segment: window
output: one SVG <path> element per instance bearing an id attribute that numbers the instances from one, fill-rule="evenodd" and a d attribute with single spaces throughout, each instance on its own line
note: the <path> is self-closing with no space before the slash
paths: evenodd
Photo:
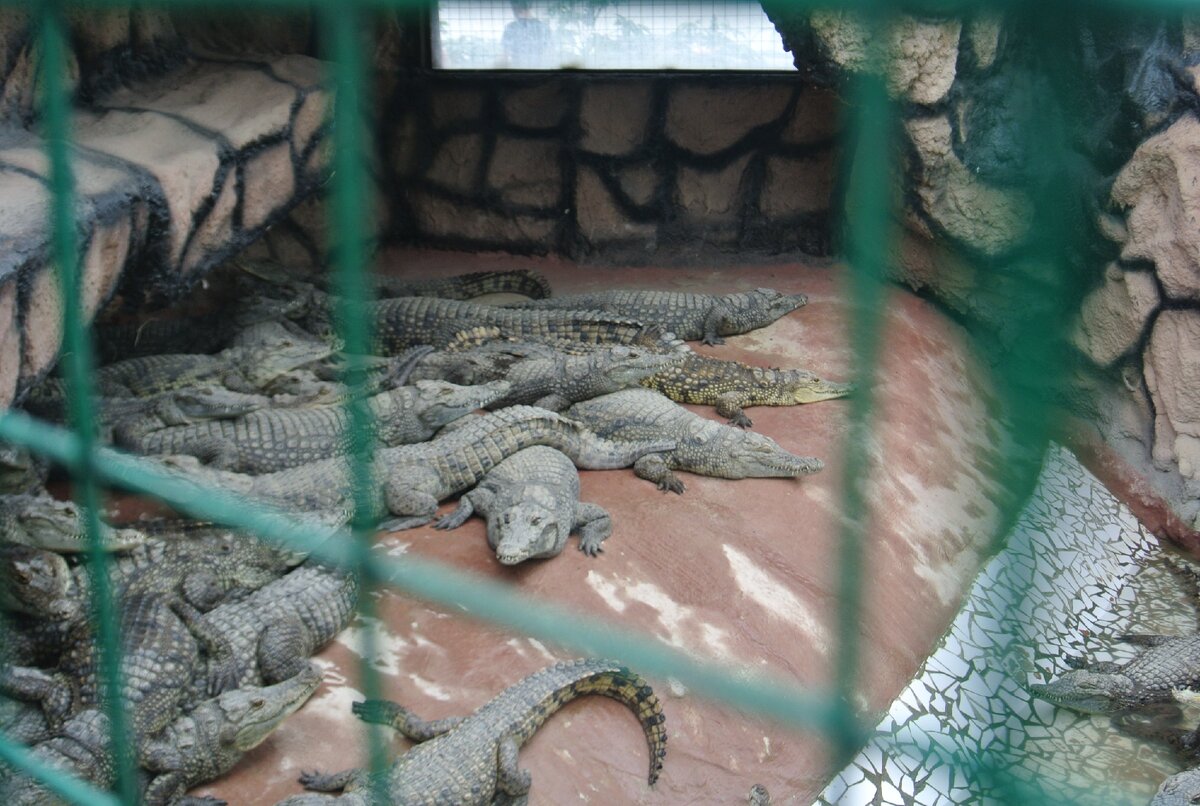
<path id="1" fill-rule="evenodd" d="M 490 70 L 499 69 L 627 69 L 794 70 L 790 54 L 783 50 L 781 38 L 758 3 L 728 0 L 438 0 L 434 22 L 434 66 L 446 69 Z"/>

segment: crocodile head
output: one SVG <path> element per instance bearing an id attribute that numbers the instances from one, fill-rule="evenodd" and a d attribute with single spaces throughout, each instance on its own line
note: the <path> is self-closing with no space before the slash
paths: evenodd
<path id="1" fill-rule="evenodd" d="M 1059 706 L 1091 714 L 1113 714 L 1127 709 L 1133 704 L 1136 685 L 1129 677 L 1121 673 L 1097 672 L 1084 669 L 1075 669 L 1046 684 L 1030 684 L 1028 688 L 1033 695 Z"/>
<path id="2" fill-rule="evenodd" d="M 1165 779 L 1150 802 L 1150 806 L 1189 806 L 1200 803 L 1200 768 L 1182 771 Z"/>
<path id="3" fill-rule="evenodd" d="M 787 451 L 771 438 L 758 433 L 746 431 L 724 431 L 720 471 L 721 477 L 733 479 L 745 478 L 795 477 L 816 473 L 823 469 L 824 463 L 818 458 L 795 455 Z"/>
<path id="4" fill-rule="evenodd" d="M 802 370 L 793 370 L 788 372 L 788 380 L 786 386 L 786 396 L 793 402 L 797 404 L 803 404 L 844 397 L 852 393 L 854 389 L 853 384 L 827 381 L 810 372 Z"/>
<path id="5" fill-rule="evenodd" d="M 62 553 L 79 553 L 88 549 L 82 514 L 74 502 L 57 500 L 47 495 L 20 495 L 8 497 L 4 504 L 6 520 L 13 533 L 10 539 L 14 542 Z M 100 538 L 106 551 L 124 551 L 145 542 L 145 535 L 134 529 L 118 529 L 100 522 Z"/>
<path id="6" fill-rule="evenodd" d="M 6 546 L 0 549 L 0 606 L 8 610 L 55 620 L 70 620 L 78 616 L 81 610 L 80 601 L 72 595 L 73 577 L 64 559 L 56 553 L 24 546 Z"/>
<path id="7" fill-rule="evenodd" d="M 48 472 L 48 463 L 25 449 L 13 445 L 0 443 L 0 493 L 22 493 L 38 489 L 45 480 Z"/>
<path id="8" fill-rule="evenodd" d="M 726 312 L 718 326 L 718 334 L 723 335 L 733 335 L 762 327 L 807 304 L 807 296 L 803 294 L 785 294 L 769 288 L 758 288 L 753 291 L 725 295 L 722 299 L 725 305 Z"/>
<path id="9" fill-rule="evenodd" d="M 551 557 L 560 553 L 570 534 L 572 523 L 560 515 L 554 505 L 554 492 L 541 487 L 525 487 L 522 501 L 488 519 L 488 538 L 500 563 L 511 566 L 533 558 Z"/>
<path id="10" fill-rule="evenodd" d="M 220 741 L 223 746 L 241 752 L 246 752 L 262 743 L 279 725 L 281 721 L 299 709 L 311 696 L 321 682 L 322 676 L 318 667 L 310 663 L 297 675 L 274 685 L 262 687 L 246 687 L 224 692 L 214 702 L 220 713 Z"/>
<path id="11" fill-rule="evenodd" d="M 462 386 L 443 381 L 422 380 L 415 382 L 416 396 L 414 407 L 415 414 L 429 428 L 439 428 L 495 401 L 507 394 L 512 386 L 506 381 L 500 380 L 473 386 Z"/>

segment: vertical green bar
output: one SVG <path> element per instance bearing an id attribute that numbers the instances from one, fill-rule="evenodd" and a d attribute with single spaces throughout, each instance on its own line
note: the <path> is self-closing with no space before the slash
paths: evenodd
<path id="1" fill-rule="evenodd" d="M 43 49 L 41 82 L 44 92 L 42 114 L 51 173 L 53 238 L 52 245 L 54 263 L 59 275 L 63 309 L 64 361 L 68 394 L 70 423 L 78 437 L 78 462 L 83 471 L 74 475 L 74 494 L 83 514 L 88 546 L 88 559 L 92 582 L 92 612 L 102 689 L 111 726 L 110 734 L 117 791 L 124 803 L 134 804 L 138 798 L 125 716 L 120 697 L 120 643 L 98 515 L 99 497 L 94 475 L 94 423 L 91 386 L 92 346 L 81 297 L 81 282 L 74 205 L 74 186 L 69 154 L 70 103 L 64 79 L 67 73 L 66 49 L 61 4 L 55 0 L 46 0 L 40 6 L 41 38 Z"/>
<path id="2" fill-rule="evenodd" d="M 874 381 L 883 316 L 885 260 L 889 234 L 890 166 L 888 137 L 891 110 L 883 75 L 886 66 L 879 47 L 884 31 L 878 10 L 870 9 L 862 17 L 869 50 L 867 66 L 856 78 L 852 97 L 853 119 L 846 206 L 846 249 L 852 318 L 849 336 L 854 355 L 856 393 L 850 397 L 850 422 L 844 446 L 843 515 L 839 552 L 838 613 L 838 647 L 835 664 L 836 689 L 842 713 L 834 754 L 839 767 L 849 761 L 862 743 L 863 733 L 855 708 L 860 659 L 859 642 L 862 614 L 862 559 L 869 512 L 864 486 L 871 471 L 869 459 Z"/>
<path id="3" fill-rule="evenodd" d="M 370 577 L 362 572 L 370 560 L 370 550 L 376 523 L 373 460 L 374 441 L 371 435 L 371 414 L 364 394 L 365 360 L 371 345 L 370 324 L 364 310 L 367 300 L 366 267 L 363 226 L 368 175 L 365 166 L 367 143 L 363 120 L 363 97 L 369 85 L 362 55 L 366 47 L 363 37 L 363 12 L 355 2 L 341 4 L 325 3 L 320 8 L 332 47 L 335 98 L 333 118 L 333 203 L 337 298 L 336 321 L 346 354 L 344 382 L 349 393 L 346 403 L 350 426 L 350 464 L 354 495 L 353 533 L 357 550 L 354 570 L 360 582 L 357 610 L 364 624 L 361 641 L 360 683 L 367 699 L 381 698 L 379 676 L 375 666 L 374 604 Z M 385 771 L 389 762 L 380 726 L 364 724 L 368 740 L 373 802 L 387 803 Z"/>

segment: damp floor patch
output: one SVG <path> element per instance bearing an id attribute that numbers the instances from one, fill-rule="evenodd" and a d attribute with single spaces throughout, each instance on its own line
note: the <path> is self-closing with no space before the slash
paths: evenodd
<path id="1" fill-rule="evenodd" d="M 818 804 L 956 804 L 1011 803 L 1018 794 L 1040 793 L 1044 803 L 1145 804 L 1163 779 L 1181 768 L 1164 748 L 1117 733 L 1107 717 L 1074 713 L 1031 698 L 1021 683 L 1042 682 L 1067 670 L 1066 657 L 1124 661 L 1136 652 L 1113 638 L 1128 633 L 1186 634 L 1197 630 L 1196 611 L 1183 584 L 1165 565 L 1158 541 L 1141 527 L 1131 513 L 1064 448 L 1050 450 L 1036 489 L 1002 551 L 984 568 L 942 643 L 895 702 L 866 747 L 823 792 Z"/>

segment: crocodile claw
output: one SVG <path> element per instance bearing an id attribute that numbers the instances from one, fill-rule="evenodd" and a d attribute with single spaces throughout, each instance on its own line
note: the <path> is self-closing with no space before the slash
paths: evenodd
<path id="1" fill-rule="evenodd" d="M 666 492 L 673 492 L 677 494 L 682 494 L 686 488 L 685 484 L 677 478 L 672 478 L 659 481 L 657 485 L 659 490 Z"/>
<path id="2" fill-rule="evenodd" d="M 750 428 L 753 424 L 751 419 L 743 413 L 738 413 L 729 419 L 729 424 L 742 428 Z"/>
<path id="3" fill-rule="evenodd" d="M 580 541 L 579 546 L 579 550 L 590 557 L 596 557 L 599 553 L 603 553 L 602 541 L 589 540 L 585 538 Z"/>

